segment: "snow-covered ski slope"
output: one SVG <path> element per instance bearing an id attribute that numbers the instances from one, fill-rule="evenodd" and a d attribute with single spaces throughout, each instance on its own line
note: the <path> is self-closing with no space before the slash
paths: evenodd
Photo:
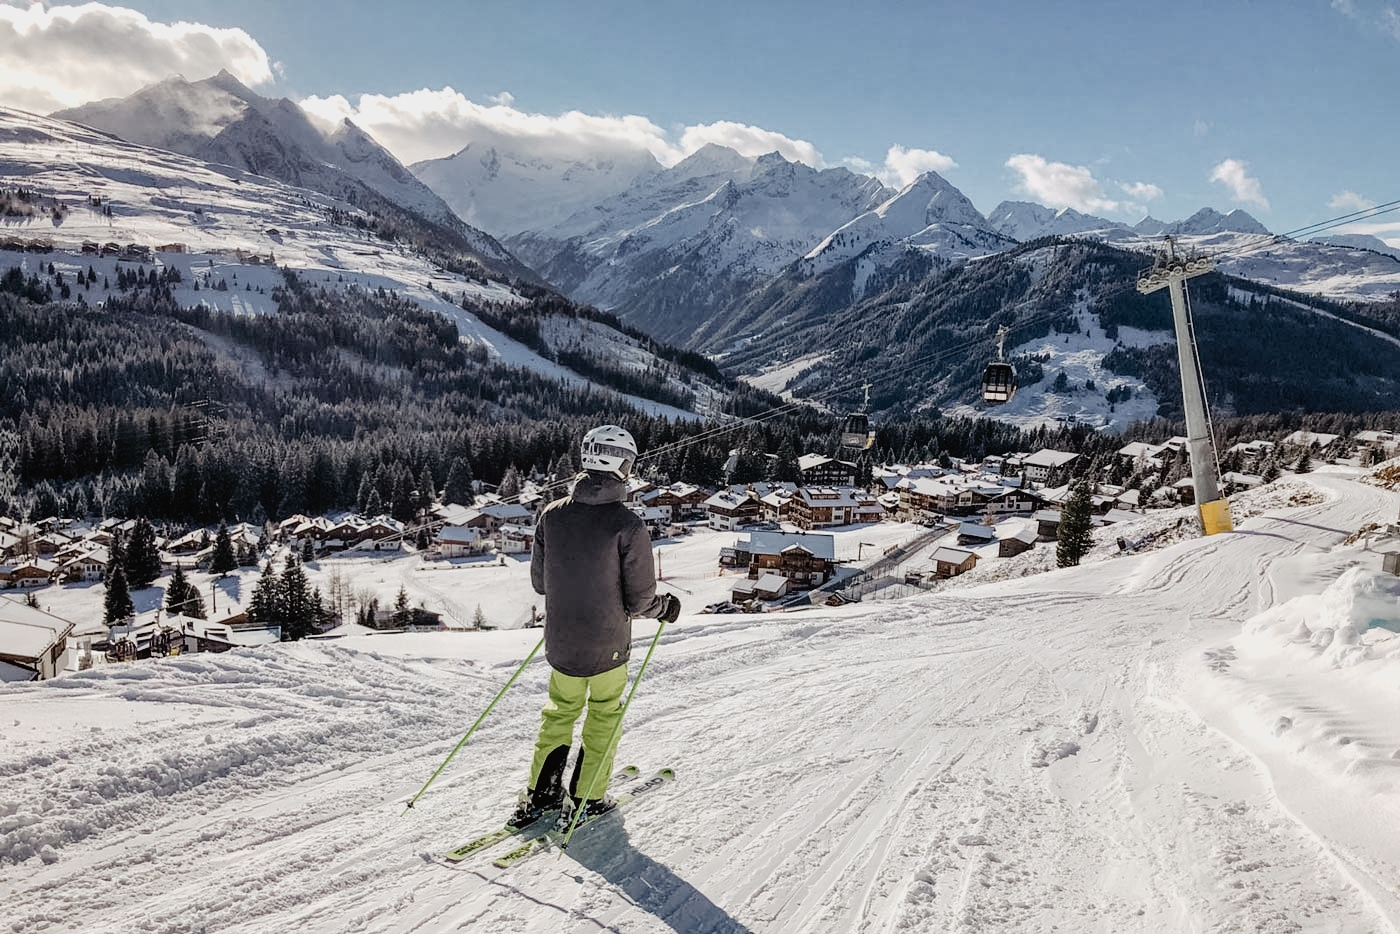
<path id="1" fill-rule="evenodd" d="M 904 601 L 760 616 L 686 616 L 665 631 L 629 718 L 618 761 L 677 768 L 678 779 L 615 819 L 595 825 L 562 856 L 543 855 L 501 872 L 484 856 L 451 866 L 438 855 L 502 820 L 522 783 L 548 672 L 536 662 L 413 810 L 403 807 L 538 639 L 538 631 L 361 637 L 111 666 L 41 684 L 0 687 L 0 930 L 112 932 L 627 932 L 1394 932 L 1400 924 L 1400 652 L 1396 590 L 1379 575 L 1380 555 L 1348 540 L 1363 524 L 1392 520 L 1400 497 L 1337 471 L 1289 481 L 1315 493 L 1240 521 L 1238 531 L 1048 573 L 934 592 Z M 638 622 L 634 669 L 655 624 Z"/>

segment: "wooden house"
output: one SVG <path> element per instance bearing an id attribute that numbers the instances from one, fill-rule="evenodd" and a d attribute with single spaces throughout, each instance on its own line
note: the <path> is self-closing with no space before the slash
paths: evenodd
<path id="1" fill-rule="evenodd" d="M 755 580 L 767 573 L 776 573 L 788 579 L 794 588 L 807 589 L 820 586 L 833 576 L 835 564 L 835 552 L 834 537 L 824 534 L 769 532 L 754 531 L 749 534 L 748 542 L 735 546 L 748 555 L 748 577 Z"/>
<path id="2" fill-rule="evenodd" d="M 935 577 L 939 579 L 945 579 L 965 573 L 975 567 L 978 557 L 974 552 L 945 546 L 935 550 L 931 557 L 935 567 Z"/>

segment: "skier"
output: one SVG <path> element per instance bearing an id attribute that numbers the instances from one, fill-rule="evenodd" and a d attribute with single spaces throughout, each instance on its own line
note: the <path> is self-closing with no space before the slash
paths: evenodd
<path id="1" fill-rule="evenodd" d="M 570 807 L 584 809 L 580 819 L 596 816 L 615 806 L 605 793 L 616 745 L 607 748 L 623 713 L 621 699 L 627 683 L 632 617 L 643 616 L 673 623 L 681 611 L 678 597 L 657 593 L 650 537 L 642 520 L 624 506 L 627 479 L 638 455 L 632 434 L 614 424 L 591 429 L 581 441 L 581 472 L 570 494 L 547 505 L 536 523 L 530 575 L 534 590 L 545 596 L 544 632 L 547 659 L 551 667 L 549 690 L 531 766 L 529 787 L 507 824 L 521 827 L 564 805 L 563 777 L 576 722 L 586 706 L 581 745 L 569 785 Z"/>

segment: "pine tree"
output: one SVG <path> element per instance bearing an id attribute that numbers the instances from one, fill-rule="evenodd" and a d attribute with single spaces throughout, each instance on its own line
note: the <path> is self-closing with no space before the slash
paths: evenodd
<path id="1" fill-rule="evenodd" d="M 316 617 L 315 609 L 312 605 L 310 588 L 304 571 L 294 555 L 288 555 L 278 587 L 280 594 L 280 618 L 283 623 L 283 640 L 299 640 L 312 633 Z"/>
<path id="2" fill-rule="evenodd" d="M 279 605 L 278 582 L 271 569 L 272 565 L 269 561 L 253 590 L 247 608 L 247 614 L 250 621 L 267 625 L 279 623 L 282 619 Z"/>
<path id="3" fill-rule="evenodd" d="M 1056 554 L 1058 567 L 1076 566 L 1092 546 L 1092 487 L 1089 482 L 1081 481 L 1073 486 L 1070 497 L 1062 509 L 1057 537 L 1058 541 Z"/>
<path id="4" fill-rule="evenodd" d="M 238 561 L 235 556 L 229 531 L 226 522 L 221 522 L 215 538 L 214 549 L 211 559 L 210 571 L 222 577 L 235 570 L 238 565 Z"/>
<path id="5" fill-rule="evenodd" d="M 166 588 L 166 610 L 172 614 L 179 614 L 201 619 L 206 618 L 204 603 L 198 589 L 186 577 L 182 566 L 177 565 L 170 582 Z"/>
<path id="6" fill-rule="evenodd" d="M 506 501 L 510 501 L 517 497 L 521 490 L 521 480 L 519 472 L 516 466 L 512 464 L 507 468 L 497 489 L 499 496 Z"/>
<path id="7" fill-rule="evenodd" d="M 450 465 L 443 494 L 444 502 L 470 506 L 474 497 L 472 487 L 473 478 L 470 466 L 465 459 L 458 457 L 453 460 Z"/>
<path id="8" fill-rule="evenodd" d="M 405 589 L 402 585 L 396 597 L 392 618 L 393 625 L 397 628 L 407 627 L 411 620 L 411 616 L 408 597 Z"/>
<path id="9" fill-rule="evenodd" d="M 1298 474 L 1304 474 L 1312 471 L 1312 467 L 1311 448 L 1305 448 L 1296 463 L 1293 471 Z"/>
<path id="10" fill-rule="evenodd" d="M 124 566 L 129 584 L 133 589 L 141 589 L 150 586 L 161 573 L 161 558 L 156 542 L 154 530 L 150 522 L 143 517 L 137 520 L 127 544 Z"/>
<path id="11" fill-rule="evenodd" d="M 106 593 L 104 601 L 104 620 L 109 626 L 134 614 L 134 605 L 130 594 L 124 569 L 118 564 L 109 571 L 106 580 Z"/>

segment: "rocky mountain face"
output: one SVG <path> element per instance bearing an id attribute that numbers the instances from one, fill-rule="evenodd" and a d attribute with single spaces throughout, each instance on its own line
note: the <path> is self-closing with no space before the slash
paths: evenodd
<path id="1" fill-rule="evenodd" d="M 927 275 L 1045 238 L 1087 239 L 1137 253 L 1145 266 L 1169 234 L 1184 251 L 1209 253 L 1226 274 L 1330 298 L 1375 302 L 1400 289 L 1400 260 L 1384 244 L 1338 239 L 1299 241 L 1276 237 L 1248 213 L 1205 208 L 1183 221 L 1165 222 L 1149 217 L 1134 225 L 1028 202 L 1004 202 L 984 217 L 956 187 L 932 171 L 898 191 L 842 169 L 814 170 L 773 153 L 754 159 L 712 144 L 666 170 L 648 158 L 585 163 L 557 154 L 539 152 L 520 142 L 493 138 L 486 147 L 473 144 L 449 159 L 416 164 L 412 169 L 460 211 L 469 211 L 549 283 L 576 300 L 590 303 L 663 340 L 712 355 L 727 355 L 740 346 L 767 347 L 776 319 L 819 327 L 818 320 L 803 321 L 794 309 L 850 312 L 864 299 L 909 276 Z"/>
<path id="2" fill-rule="evenodd" d="M 512 251 L 572 298 L 609 310 L 627 323 L 683 348 L 706 349 L 696 336 L 711 319 L 728 311 L 745 295 L 768 284 L 784 267 L 816 248 L 835 229 L 888 200 L 889 191 L 873 179 L 838 168 L 819 171 L 772 154 L 749 160 L 724 147 L 708 146 L 669 169 L 643 178 L 635 186 L 573 215 L 550 229 L 512 235 L 504 241 Z"/>

